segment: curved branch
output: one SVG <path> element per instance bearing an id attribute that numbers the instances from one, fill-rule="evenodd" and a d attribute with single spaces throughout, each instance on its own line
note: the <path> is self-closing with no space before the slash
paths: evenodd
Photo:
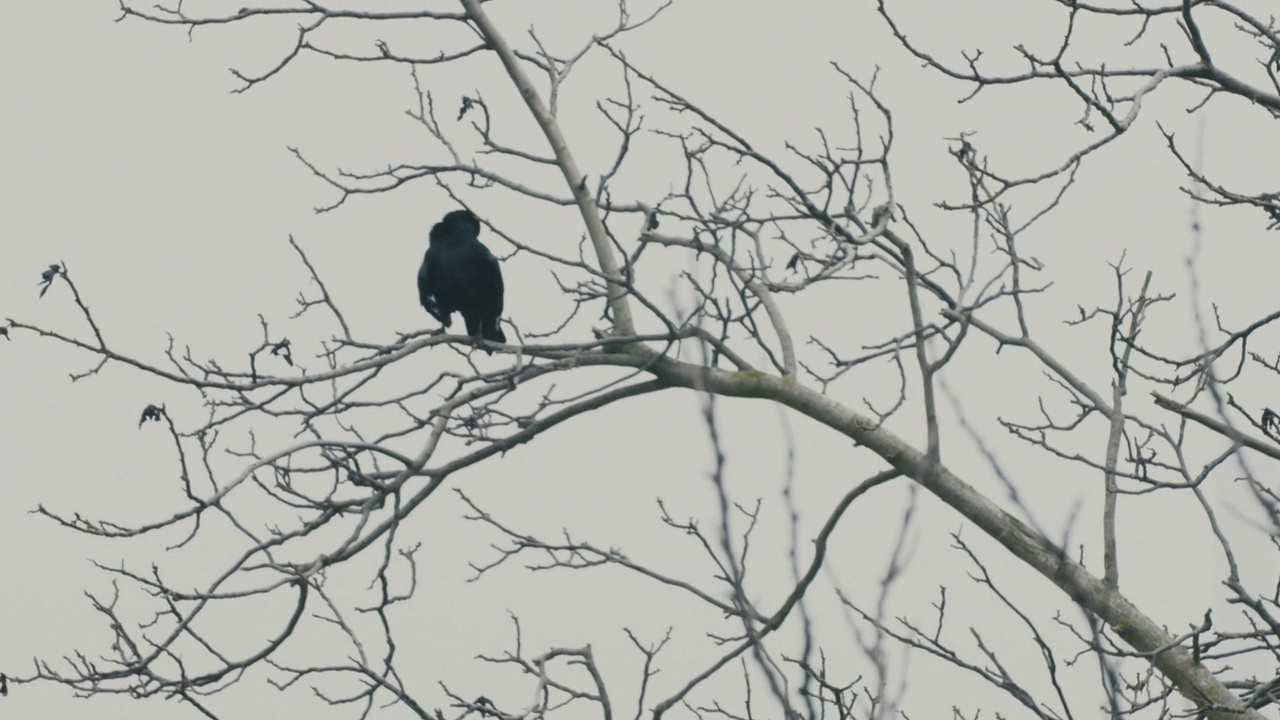
<path id="1" fill-rule="evenodd" d="M 616 335 L 631 335 L 635 332 L 629 304 L 626 297 L 626 286 L 595 200 L 587 186 L 586 178 L 579 170 L 557 121 L 548 109 L 535 86 L 525 72 L 514 52 L 483 10 L 480 0 L 460 0 L 469 17 L 489 46 L 499 57 L 508 75 L 514 83 L 552 148 L 558 165 L 581 213 L 601 270 L 608 282 L 607 299 Z"/>
<path id="2" fill-rule="evenodd" d="M 1148 655 L 1157 668 L 1176 686 L 1182 695 L 1202 708 L 1211 720 L 1263 719 L 1257 711 L 1249 708 L 1187 649 L 1116 590 L 1111 589 L 1060 548 L 991 501 L 941 463 L 937 462 L 877 423 L 822 394 L 787 379 L 733 373 L 679 362 L 666 357 L 655 360 L 651 371 L 669 384 L 728 396 L 768 399 L 781 403 L 845 435 L 880 456 L 902 474 L 912 478 L 985 532 L 1012 554 L 1050 580 L 1078 604 L 1104 621 L 1136 651 Z"/>

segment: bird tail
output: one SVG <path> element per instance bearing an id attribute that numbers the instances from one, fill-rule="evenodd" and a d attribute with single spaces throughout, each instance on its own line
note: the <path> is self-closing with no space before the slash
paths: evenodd
<path id="1" fill-rule="evenodd" d="M 483 338 L 493 342 L 506 343 L 506 337 L 501 328 L 497 318 L 483 320 L 481 324 L 481 333 Z"/>

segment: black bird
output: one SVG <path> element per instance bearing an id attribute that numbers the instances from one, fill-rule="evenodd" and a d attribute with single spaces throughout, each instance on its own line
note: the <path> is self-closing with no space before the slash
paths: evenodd
<path id="1" fill-rule="evenodd" d="M 430 243 L 419 271 L 417 283 L 421 305 L 446 328 L 450 326 L 453 311 L 461 312 L 469 337 L 503 343 L 507 341 L 498 321 L 503 309 L 504 284 L 498 260 L 478 239 L 480 224 L 475 215 L 465 209 L 448 212 L 430 231 Z"/>

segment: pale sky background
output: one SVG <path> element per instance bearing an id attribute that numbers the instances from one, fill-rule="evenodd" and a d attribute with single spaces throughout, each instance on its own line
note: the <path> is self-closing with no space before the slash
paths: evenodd
<path id="1" fill-rule="evenodd" d="M 0 21 L 0 89 L 5 107 L 0 155 L 0 316 L 85 334 L 64 285 L 37 300 L 38 275 L 49 263 L 66 263 L 110 343 L 158 364 L 169 332 L 198 357 L 240 358 L 260 340 L 259 312 L 307 358 L 334 329 L 313 322 L 285 329 L 308 277 L 286 242 L 291 234 L 308 253 L 358 335 L 373 341 L 434 325 L 418 305 L 412 281 L 430 224 L 454 205 L 427 181 L 315 215 L 335 195 L 286 150 L 295 146 L 323 166 L 362 170 L 431 156 L 430 140 L 403 113 L 416 102 L 403 65 L 344 65 L 311 55 L 244 95 L 227 68 L 261 72 L 292 42 L 293 18 L 186 33 L 133 20 L 119 23 L 113 2 L 12 3 Z M 642 67 L 774 153 L 788 140 L 813 145 L 813 126 L 848 129 L 845 90 L 828 60 L 865 79 L 880 65 L 882 98 L 894 111 L 896 193 L 925 231 L 966 243 L 967 222 L 932 209 L 933 201 L 963 198 L 964 179 L 946 154 L 947 138 L 970 129 L 1002 168 L 1031 173 L 1055 164 L 1085 138 L 1066 88 L 998 88 L 957 106 L 967 87 L 942 81 L 894 43 L 870 0 L 781 3 L 679 0 L 659 21 L 621 44 Z M 115 544 L 81 537 L 29 512 L 38 505 L 131 523 L 170 512 L 179 500 L 169 439 L 158 426 L 136 427 L 142 406 L 164 402 L 181 429 L 204 417 L 199 398 L 115 365 L 73 385 L 66 378 L 94 364 L 85 356 L 17 332 L 0 347 L 0 450 L 5 458 L 0 537 L 0 673 L 27 674 L 32 658 L 102 650 L 109 637 L 82 592 L 110 593 L 109 579 L 89 564 L 179 562 L 158 549 L 174 538 Z M 703 607 L 617 572 L 533 574 L 510 567 L 469 585 L 467 563 L 492 560 L 493 533 L 457 521 L 464 508 L 443 492 L 413 518 L 421 541 L 417 624 L 404 619 L 403 661 L 422 675 L 413 686 L 424 706 L 445 706 L 436 681 L 513 706 L 528 702 L 525 686 L 470 659 L 509 648 L 508 609 L 521 617 L 529 650 L 592 644 L 614 674 L 615 703 L 630 717 L 639 656 L 627 648 L 624 625 L 650 641 L 675 626 L 656 700 L 716 653 L 702 633 L 731 628 Z M 706 564 L 657 519 L 660 496 L 676 516 L 716 523 L 706 433 L 694 395 L 671 390 L 583 418 L 450 481 L 514 526 L 549 537 L 561 529 L 710 586 Z M 1064 205 L 1023 241 L 1023 251 L 1044 261 L 1052 290 L 1033 304 L 1042 341 L 1099 389 L 1106 389 L 1108 361 L 1101 325 L 1069 329 L 1076 307 L 1115 303 L 1110 263 L 1126 252 L 1134 289 L 1149 268 L 1160 291 L 1181 293 L 1150 324 L 1146 339 L 1174 355 L 1196 348 L 1188 288 L 1192 205 L 1177 191 L 1182 177 L 1154 124 L 1157 119 L 1192 147 L 1200 127 L 1182 111 L 1199 96 L 1171 86 L 1152 96 L 1133 131 L 1087 163 Z M 883 465 L 825 428 L 765 404 L 723 400 L 719 404 L 736 499 L 765 502 L 754 589 L 768 608 L 787 590 L 784 486 L 789 432 L 796 455 L 794 478 L 805 549 L 834 499 Z M 1012 445 L 997 416 L 1033 421 L 1038 393 L 1064 404 L 1029 358 L 974 337 L 945 377 L 967 419 L 994 450 L 1039 524 L 1074 548 L 1085 543 L 1088 566 L 1099 575 L 1101 477 Z M 1034 604 L 1044 630 L 1057 610 L 1074 622 L 1080 615 L 1050 583 L 1013 562 L 950 509 L 922 492 L 910 533 L 908 570 L 890 600 L 891 614 L 930 622 L 938 584 L 949 585 L 958 625 L 977 624 L 1011 659 L 1035 662 L 1035 649 L 1005 616 L 984 615 L 990 597 L 971 583 L 947 534 L 959 530 L 998 572 L 1004 588 Z M 1222 563 L 1191 497 L 1161 494 L 1122 499 L 1121 566 L 1123 590 L 1141 608 L 1179 633 L 1221 597 Z M 1234 328 L 1269 312 L 1280 240 L 1256 210 L 1204 212 L 1204 249 L 1194 262 L 1205 309 L 1213 300 Z M 1016 70 L 1012 44 L 1050 47 L 1062 22 L 1055 2 L 959 2 L 919 4 L 892 2 L 909 35 L 942 57 L 973 46 Z M 870 606 L 908 503 L 908 484 L 902 480 L 857 503 L 838 536 L 814 609 L 838 618 L 831 582 Z M 1280 156 L 1264 113 L 1227 98 L 1203 113 L 1205 168 L 1250 193 L 1272 188 Z M 53 685 L 23 685 L 0 700 L 2 718 L 188 718 L 196 711 L 161 701 L 75 700 Z M 575 48 L 610 18 L 609 4 L 494 2 L 489 12 L 516 43 L 531 21 L 551 47 Z M 886 332 L 870 293 L 788 304 L 797 338 L 817 334 L 854 351 L 861 333 Z M 491 189 L 468 197 L 478 212 L 531 243 L 569 253 L 581 231 L 568 212 L 550 213 Z M 592 53 L 564 92 L 562 117 L 583 169 L 595 175 L 604 162 L 597 118 L 585 109 L 616 76 L 601 53 Z M 458 96 L 478 88 L 516 129 L 527 123 L 493 56 L 421 73 L 438 93 L 441 119 L 455 118 Z M 965 700 L 1008 712 L 1009 701 L 916 655 L 908 691 L 914 717 L 936 717 Z M 508 315 L 526 331 L 550 328 L 565 307 L 544 267 L 522 256 L 506 265 Z M 350 717 L 317 711 L 307 691 L 277 693 L 257 673 L 214 704 L 228 717 Z M 1012 510 L 1007 493 L 948 410 L 947 460 L 980 490 Z M 834 385 L 831 392 L 850 406 L 893 400 L 893 376 L 880 367 Z M 645 158 L 634 200 L 655 201 L 676 179 L 660 154 Z M 1228 521 L 1247 531 L 1248 496 L 1222 483 L 1209 489 Z M 849 680 L 867 669 L 847 629 L 825 640 L 846 657 L 840 675 Z M 182 554 L 183 571 L 217 573 L 219 547 Z M 1278 396 L 1274 379 L 1259 375 L 1248 386 L 1255 411 Z M 1150 407 L 1140 383 L 1128 400 L 1146 418 L 1173 423 Z M 914 409 L 895 421 L 896 432 L 923 443 Z M 440 349 L 412 364 L 426 376 L 453 353 Z M 227 627 L 256 641 L 254 617 L 234 617 Z M 405 48 L 435 36 L 387 30 Z M 299 640 L 293 655 L 326 647 L 316 636 Z M 1106 48 L 1131 29 L 1090 39 Z M 1253 350 L 1275 356 L 1265 337 Z M 1268 569 L 1275 555 L 1249 560 Z M 1062 653 L 1076 647 L 1059 631 Z"/>

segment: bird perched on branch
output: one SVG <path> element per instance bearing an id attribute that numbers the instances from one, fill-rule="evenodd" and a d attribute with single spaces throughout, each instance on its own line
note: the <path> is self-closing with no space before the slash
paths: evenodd
<path id="1" fill-rule="evenodd" d="M 504 286 L 499 263 L 492 253 L 478 239 L 480 224 L 475 215 L 465 209 L 448 212 L 430 231 L 430 242 L 418 274 L 418 288 L 421 305 L 447 329 L 451 324 L 451 315 L 455 310 L 463 316 L 468 335 L 473 338 L 502 343 L 507 341 L 498 321 L 503 309 Z"/>

